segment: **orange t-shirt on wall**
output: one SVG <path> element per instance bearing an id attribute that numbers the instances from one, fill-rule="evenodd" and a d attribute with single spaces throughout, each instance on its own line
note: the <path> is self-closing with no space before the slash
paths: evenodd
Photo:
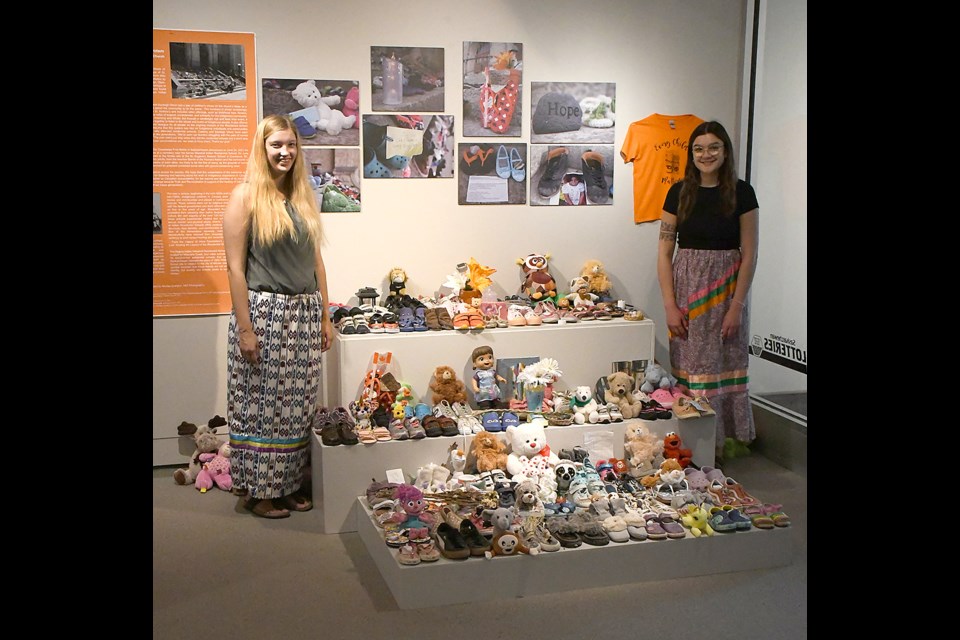
<path id="1" fill-rule="evenodd" d="M 633 163 L 634 218 L 636 223 L 660 220 L 665 197 L 671 185 L 682 180 L 686 165 L 689 138 L 693 130 L 705 120 L 691 114 L 673 116 L 654 114 L 629 125 L 620 154 L 625 163 Z"/>

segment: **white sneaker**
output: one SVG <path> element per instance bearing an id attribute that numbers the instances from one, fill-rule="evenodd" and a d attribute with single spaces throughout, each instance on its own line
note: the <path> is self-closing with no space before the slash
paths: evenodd
<path id="1" fill-rule="evenodd" d="M 528 322 L 525 316 L 524 309 L 529 309 L 528 307 L 524 307 L 520 305 L 510 305 L 508 309 L 507 318 L 507 322 L 508 326 L 527 326 Z"/>

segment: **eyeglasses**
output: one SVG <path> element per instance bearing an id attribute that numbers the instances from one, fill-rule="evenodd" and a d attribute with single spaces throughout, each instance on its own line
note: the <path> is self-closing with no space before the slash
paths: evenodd
<path id="1" fill-rule="evenodd" d="M 700 146 L 693 146 L 693 154 L 697 156 L 701 156 L 705 154 L 712 156 L 718 155 L 724 147 L 724 145 L 720 143 L 711 144 L 705 148 Z"/>

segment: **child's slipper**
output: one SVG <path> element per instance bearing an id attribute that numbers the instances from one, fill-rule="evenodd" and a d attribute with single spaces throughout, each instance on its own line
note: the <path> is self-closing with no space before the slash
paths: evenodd
<path id="1" fill-rule="evenodd" d="M 773 529 L 775 525 L 772 519 L 768 515 L 764 513 L 762 507 L 755 505 L 744 507 L 743 514 L 750 519 L 752 525 L 761 529 Z"/>
<path id="2" fill-rule="evenodd" d="M 770 518 L 775 526 L 780 527 L 788 527 L 791 523 L 789 516 L 782 511 L 782 505 L 778 504 L 768 504 L 770 503 L 762 505 L 763 513 Z"/>
<path id="3" fill-rule="evenodd" d="M 375 444 L 378 440 L 377 436 L 375 435 L 372 427 L 367 427 L 358 429 L 358 436 L 360 443 L 365 444 Z"/>
<path id="4" fill-rule="evenodd" d="M 393 440 L 393 438 L 388 428 L 380 426 L 377 426 L 372 429 L 372 434 L 378 442 L 385 442 Z"/>
<path id="5" fill-rule="evenodd" d="M 453 319 L 453 328 L 459 331 L 468 331 L 471 327 L 470 316 L 464 313 L 460 313 L 455 315 Z"/>

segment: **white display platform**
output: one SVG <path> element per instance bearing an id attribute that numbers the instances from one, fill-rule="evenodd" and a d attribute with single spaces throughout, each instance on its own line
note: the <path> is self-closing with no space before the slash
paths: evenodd
<path id="1" fill-rule="evenodd" d="M 416 440 L 382 442 L 370 445 L 350 445 L 324 446 L 316 433 L 312 441 L 311 464 L 313 497 L 321 509 L 324 533 L 339 533 L 356 531 L 356 516 L 353 512 L 356 496 L 362 494 L 373 480 L 385 480 L 387 469 L 401 469 L 407 479 L 415 476 L 419 468 L 431 462 L 442 464 L 447 460 L 448 450 L 452 443 L 457 442 L 465 452 L 469 451 L 474 435 L 427 438 Z M 661 437 L 672 431 L 680 435 L 684 448 L 691 449 L 696 466 L 713 465 L 715 458 L 715 417 L 707 416 L 702 418 L 658 420 L 651 421 L 636 419 L 607 424 L 551 426 L 546 429 L 547 441 L 554 452 L 584 444 L 586 433 L 594 431 L 606 431 L 611 433 L 614 457 L 623 457 L 624 431 L 627 425 L 636 422 L 644 422 L 651 432 Z M 505 434 L 499 436 L 505 441 Z"/>
<path id="2" fill-rule="evenodd" d="M 582 384 L 594 388 L 598 378 L 613 372 L 612 363 L 619 361 L 650 360 L 654 357 L 655 326 L 652 320 L 628 321 L 619 318 L 606 321 L 595 320 L 579 323 L 488 329 L 476 333 L 451 330 L 389 334 L 337 335 L 326 357 L 331 366 L 325 379 L 327 404 L 344 406 L 357 398 L 374 353 L 392 352 L 392 361 L 388 370 L 400 381 L 410 384 L 417 401 L 434 405 L 429 384 L 435 368 L 440 365 L 452 366 L 467 386 L 473 372 L 470 356 L 475 348 L 482 345 L 492 346 L 496 358 L 550 357 L 558 361 L 564 377 L 555 385 L 558 390 L 571 389 Z"/>
<path id="3" fill-rule="evenodd" d="M 755 529 L 695 538 L 687 531 L 686 538 L 673 540 L 614 542 L 599 547 L 586 544 L 574 549 L 564 548 L 556 552 L 542 552 L 535 556 L 522 555 L 492 558 L 474 557 L 464 560 L 450 560 L 442 558 L 435 562 L 406 566 L 397 562 L 397 551 L 385 544 L 382 530 L 375 525 L 363 498 L 355 498 L 358 533 L 401 610 L 520 597 L 565 591 L 784 566 L 792 562 L 792 528 Z"/>

